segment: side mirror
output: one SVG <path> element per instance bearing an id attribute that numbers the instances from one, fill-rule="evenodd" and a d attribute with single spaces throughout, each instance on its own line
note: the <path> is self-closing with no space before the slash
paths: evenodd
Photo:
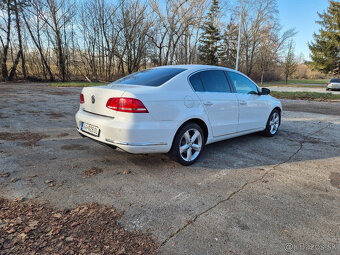
<path id="1" fill-rule="evenodd" d="M 266 88 L 262 88 L 261 95 L 269 95 L 270 93 L 270 89 Z"/>

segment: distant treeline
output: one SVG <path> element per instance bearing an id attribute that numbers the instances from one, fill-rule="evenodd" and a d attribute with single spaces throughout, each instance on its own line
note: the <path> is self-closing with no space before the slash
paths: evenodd
<path id="1" fill-rule="evenodd" d="M 193 0 L 170 0 L 166 1 L 148 0 L 141 1 L 135 0 L 77 0 L 1 0 L 0 5 L 1 9 L 0 30 L 1 52 L 1 80 L 25 79 L 32 80 L 54 80 L 67 81 L 74 80 L 109 81 L 132 72 L 160 65 L 201 63 L 212 64 L 210 60 L 205 58 L 207 51 L 216 55 L 213 64 L 235 68 L 240 10 L 242 11 L 241 32 L 240 70 L 258 80 L 278 79 L 277 70 L 282 70 L 291 40 L 295 30 L 282 31 L 278 16 L 277 0 L 245 0 L 241 10 L 239 1 Z"/>

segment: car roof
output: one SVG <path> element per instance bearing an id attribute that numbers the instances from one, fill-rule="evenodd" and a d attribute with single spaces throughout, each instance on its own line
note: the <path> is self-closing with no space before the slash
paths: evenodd
<path id="1" fill-rule="evenodd" d="M 205 69 L 216 69 L 227 70 L 237 72 L 236 70 L 220 66 L 208 65 L 186 64 L 188 65 L 170 65 L 155 67 L 158 68 L 183 68 L 191 71 L 195 71 Z"/>

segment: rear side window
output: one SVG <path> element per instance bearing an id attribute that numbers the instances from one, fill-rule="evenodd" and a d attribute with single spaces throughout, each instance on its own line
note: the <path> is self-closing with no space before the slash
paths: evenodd
<path id="1" fill-rule="evenodd" d="M 330 81 L 332 84 L 332 82 L 336 83 L 340 83 L 340 79 L 334 78 L 335 79 L 331 79 Z"/>
<path id="2" fill-rule="evenodd" d="M 189 80 L 194 90 L 199 92 L 204 91 L 204 89 L 202 81 L 199 75 L 199 73 L 197 73 L 193 75 L 189 78 Z"/>
<path id="3" fill-rule="evenodd" d="M 150 69 L 138 72 L 132 74 L 122 78 L 112 83 L 115 84 L 127 84 L 134 85 L 151 86 L 156 87 L 161 85 L 163 84 L 180 73 L 186 70 L 187 69 L 179 68 L 153 68 L 155 69 Z"/>
<path id="4" fill-rule="evenodd" d="M 258 94 L 258 90 L 256 85 L 251 81 L 247 78 L 241 75 L 234 72 L 228 72 L 228 74 L 235 88 L 237 93 L 248 94 Z"/>
<path id="5" fill-rule="evenodd" d="M 226 76 L 223 71 L 217 70 L 206 70 L 208 71 L 203 71 L 196 74 L 191 77 L 190 81 L 196 91 L 217 92 L 231 92 Z M 192 77 L 193 79 L 192 81 L 191 79 Z"/>

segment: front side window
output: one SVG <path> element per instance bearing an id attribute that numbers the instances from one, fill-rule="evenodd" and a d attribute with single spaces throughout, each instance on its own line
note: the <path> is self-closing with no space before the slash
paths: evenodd
<path id="1" fill-rule="evenodd" d="M 122 78 L 112 83 L 115 84 L 120 84 L 150 86 L 156 87 L 161 85 L 163 84 L 180 73 L 186 70 L 187 69 L 179 68 L 153 68 L 155 69 L 150 69 L 138 72 L 132 74 Z"/>
<path id="2" fill-rule="evenodd" d="M 258 90 L 256 85 L 247 78 L 241 75 L 234 72 L 228 72 L 228 74 L 235 88 L 237 93 L 248 94 L 258 94 Z"/>
<path id="3" fill-rule="evenodd" d="M 205 71 L 202 71 L 193 75 L 189 79 L 195 91 L 217 92 L 231 92 L 226 76 L 223 71 L 217 70 L 209 70 Z"/>

